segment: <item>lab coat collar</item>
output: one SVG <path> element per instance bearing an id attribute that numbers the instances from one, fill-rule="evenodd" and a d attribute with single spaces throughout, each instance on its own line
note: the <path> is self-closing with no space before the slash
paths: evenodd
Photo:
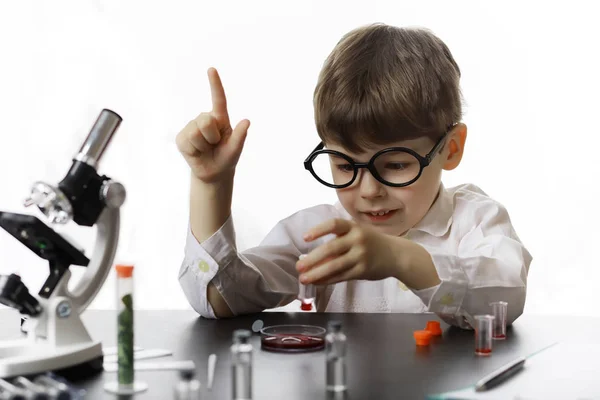
<path id="1" fill-rule="evenodd" d="M 437 198 L 432 205 L 427 213 L 415 227 L 410 229 L 424 232 L 437 237 L 442 237 L 447 233 L 452 223 L 453 218 L 452 217 L 454 208 L 452 195 L 447 191 L 441 182 Z"/>

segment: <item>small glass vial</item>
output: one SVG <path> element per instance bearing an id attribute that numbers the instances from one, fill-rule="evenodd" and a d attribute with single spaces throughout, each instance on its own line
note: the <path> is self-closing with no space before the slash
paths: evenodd
<path id="1" fill-rule="evenodd" d="M 251 335 L 250 330 L 236 330 L 233 334 L 233 343 L 231 347 L 232 365 L 232 400 L 252 400 L 252 370 L 253 346 L 249 342 Z"/>
<path id="2" fill-rule="evenodd" d="M 127 264 L 118 264 L 115 268 L 117 275 L 117 297 L 118 301 L 117 310 L 118 315 L 117 320 L 117 324 L 118 334 L 117 339 L 118 355 L 117 364 L 118 368 L 117 373 L 117 382 L 108 382 L 104 387 L 106 391 L 117 394 L 134 394 L 147 390 L 148 386 L 143 382 L 135 381 L 134 358 L 134 319 L 133 296 L 134 285 L 133 284 L 133 272 L 134 266 Z"/>
<path id="3" fill-rule="evenodd" d="M 316 297 L 316 289 L 315 285 L 311 284 L 306 285 L 299 282 L 299 286 L 298 297 L 301 303 L 301 310 L 306 311 L 311 311 Z M 303 254 L 298 258 L 301 260 L 307 256 Z"/>
<path id="4" fill-rule="evenodd" d="M 330 321 L 328 325 L 328 333 L 326 336 L 326 387 L 327 391 L 336 392 L 342 392 L 347 389 L 346 364 L 347 339 L 345 334 L 341 330 L 341 322 L 337 321 Z"/>
<path id="5" fill-rule="evenodd" d="M 180 379 L 176 384 L 174 390 L 174 400 L 201 400 L 201 384 L 199 380 L 195 379 L 195 371 L 191 369 L 180 370 L 179 375 Z"/>
<path id="6" fill-rule="evenodd" d="M 502 340 L 506 338 L 506 332 L 507 310 L 507 302 L 501 301 L 489 303 L 492 309 L 492 314 L 495 318 L 493 324 L 493 332 L 492 336 L 494 340 Z"/>
<path id="7" fill-rule="evenodd" d="M 475 325 L 475 354 L 482 356 L 487 356 L 491 355 L 492 351 L 492 333 L 494 318 L 494 316 L 490 315 L 474 315 Z"/>

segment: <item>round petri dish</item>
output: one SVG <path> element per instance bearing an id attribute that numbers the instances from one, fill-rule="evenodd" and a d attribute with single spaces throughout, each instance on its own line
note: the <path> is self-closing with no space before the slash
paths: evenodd
<path id="1" fill-rule="evenodd" d="M 266 327 L 261 330 L 261 348 L 268 351 L 288 353 L 302 353 L 322 350 L 325 346 L 325 341 L 326 329 L 317 326 L 307 325 L 277 325 L 275 326 Z"/>

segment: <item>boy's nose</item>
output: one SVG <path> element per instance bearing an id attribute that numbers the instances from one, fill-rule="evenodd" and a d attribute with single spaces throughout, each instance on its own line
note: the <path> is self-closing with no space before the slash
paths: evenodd
<path id="1" fill-rule="evenodd" d="M 371 172 L 365 169 L 361 169 L 357 178 L 359 186 L 360 195 L 364 198 L 373 198 L 382 197 L 385 193 L 385 186 L 374 177 Z"/>

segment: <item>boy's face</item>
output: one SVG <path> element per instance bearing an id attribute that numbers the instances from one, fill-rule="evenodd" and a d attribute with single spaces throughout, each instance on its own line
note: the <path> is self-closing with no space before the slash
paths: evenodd
<path id="1" fill-rule="evenodd" d="M 436 153 L 429 166 L 425 168 L 417 181 L 405 187 L 394 187 L 388 186 L 375 179 L 367 169 L 361 168 L 356 179 L 350 187 L 335 190 L 342 205 L 357 223 L 370 226 L 380 232 L 391 235 L 398 236 L 402 235 L 417 224 L 424 217 L 435 200 L 438 193 L 441 180 L 441 175 L 447 156 L 446 145 L 441 153 Z M 352 153 L 340 146 L 327 144 L 327 148 L 341 152 L 347 155 L 356 162 L 368 162 L 374 154 L 383 149 L 391 147 L 405 147 L 411 149 L 424 157 L 436 143 L 427 137 L 397 142 L 384 146 L 379 146 L 362 153 Z M 382 216 L 374 216 L 371 212 L 384 210 L 390 212 Z"/>

